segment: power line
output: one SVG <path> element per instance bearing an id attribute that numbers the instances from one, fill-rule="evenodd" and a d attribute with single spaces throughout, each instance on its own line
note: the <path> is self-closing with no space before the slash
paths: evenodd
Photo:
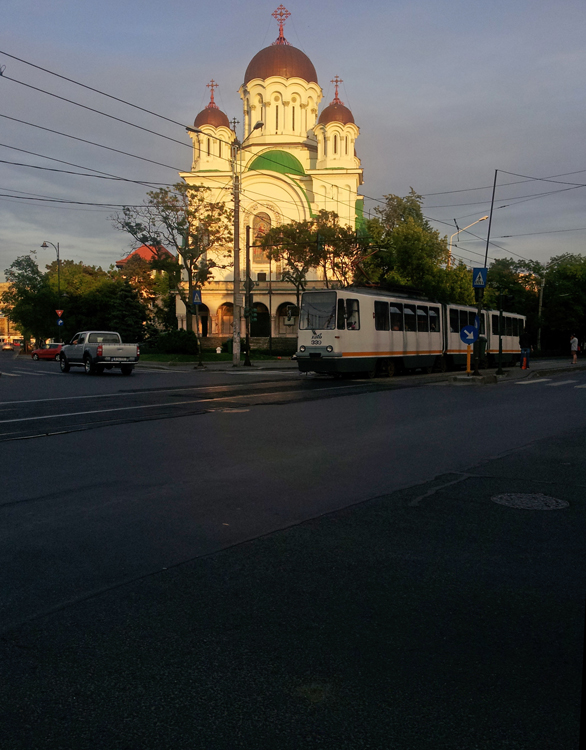
<path id="1" fill-rule="evenodd" d="M 138 129 L 179 144 L 188 148 L 192 148 L 184 142 L 149 129 L 131 122 L 80 103 L 18 80 L 2 74 L 1 78 L 7 80 L 14 82 L 18 84 L 55 98 L 69 103 L 97 114 Z"/>
<path id="2" fill-rule="evenodd" d="M 20 62 L 49 74 L 62 79 L 86 89 L 144 112 L 184 128 L 184 124 L 137 105 L 131 103 L 123 99 L 112 95 L 67 77 L 49 70 L 45 68 L 10 54 L 4 51 L 0 50 L 0 54 L 4 55 Z"/>
<path id="3" fill-rule="evenodd" d="M 40 166 L 0 159 L 0 163 L 46 171 L 71 175 L 89 177 L 93 178 L 126 182 L 143 186 L 149 187 L 169 185 L 169 183 L 146 183 L 146 182 L 119 177 L 109 176 L 98 174 L 91 174 L 60 169 Z"/>
<path id="4" fill-rule="evenodd" d="M 176 167 L 159 162 L 111 147 L 106 146 L 101 144 L 57 131 L 3 114 L 0 114 L 0 117 L 23 124 L 55 134 L 107 150 L 118 153 L 170 169 L 177 172 L 183 171 Z"/>

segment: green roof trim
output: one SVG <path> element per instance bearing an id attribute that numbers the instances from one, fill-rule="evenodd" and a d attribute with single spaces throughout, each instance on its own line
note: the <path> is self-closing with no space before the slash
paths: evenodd
<path id="1" fill-rule="evenodd" d="M 356 199 L 355 204 L 356 228 L 357 234 L 362 236 L 366 234 L 366 221 L 363 214 L 364 208 L 364 200 L 362 196 L 361 196 Z"/>
<path id="2" fill-rule="evenodd" d="M 263 170 L 274 171 L 282 174 L 305 175 L 304 169 L 301 163 L 296 157 L 289 153 L 281 150 L 272 150 L 263 153 L 256 157 L 248 168 L 248 170 Z"/>

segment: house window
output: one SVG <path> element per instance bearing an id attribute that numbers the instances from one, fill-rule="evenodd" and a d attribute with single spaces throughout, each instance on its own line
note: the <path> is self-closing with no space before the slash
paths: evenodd
<path id="1" fill-rule="evenodd" d="M 333 149 L 333 153 L 336 154 L 337 154 L 338 150 L 338 136 L 336 135 L 334 135 Z"/>
<path id="2" fill-rule="evenodd" d="M 267 273 L 265 272 L 261 272 L 257 273 L 257 281 L 262 282 L 266 282 L 267 278 Z"/>

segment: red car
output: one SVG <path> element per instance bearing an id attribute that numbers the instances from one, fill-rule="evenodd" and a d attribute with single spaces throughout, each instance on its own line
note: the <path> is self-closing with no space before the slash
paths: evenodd
<path id="1" fill-rule="evenodd" d="M 59 360 L 59 354 L 63 345 L 64 344 L 58 343 L 51 343 L 45 347 L 37 349 L 32 351 L 31 355 L 33 360 L 46 359 L 55 360 Z"/>

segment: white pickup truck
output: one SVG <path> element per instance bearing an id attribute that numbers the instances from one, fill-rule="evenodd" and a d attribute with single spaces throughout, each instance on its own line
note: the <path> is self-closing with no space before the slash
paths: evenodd
<path id="1" fill-rule="evenodd" d="M 72 366 L 84 367 L 86 374 L 102 374 L 105 369 L 120 368 L 122 374 L 127 376 L 132 374 L 134 366 L 139 360 L 140 352 L 138 344 L 122 343 L 122 339 L 117 332 L 96 331 L 84 331 L 75 334 L 70 343 L 63 346 L 60 353 L 60 367 L 62 372 L 67 373 Z"/>

